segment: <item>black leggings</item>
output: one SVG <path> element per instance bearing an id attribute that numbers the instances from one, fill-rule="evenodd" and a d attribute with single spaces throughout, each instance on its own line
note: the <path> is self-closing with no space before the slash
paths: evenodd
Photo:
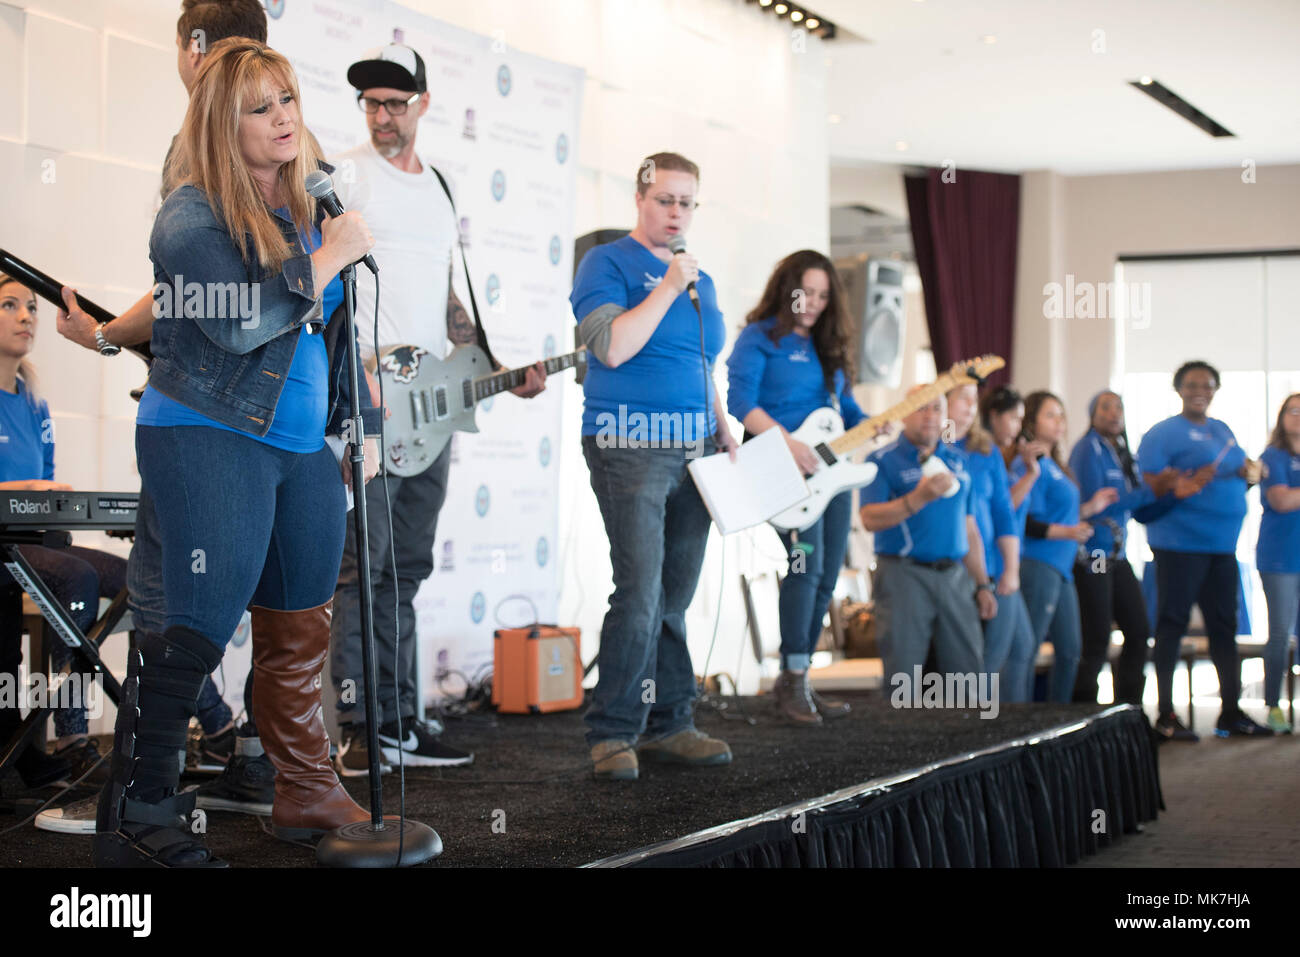
<path id="1" fill-rule="evenodd" d="M 1145 684 L 1144 672 L 1151 629 L 1141 589 L 1128 559 L 1106 559 L 1098 571 L 1093 571 L 1091 564 L 1075 563 L 1074 576 L 1081 616 L 1082 650 L 1072 697 L 1074 702 L 1095 703 L 1098 695 L 1098 676 L 1107 659 L 1113 623 L 1117 624 L 1124 637 L 1121 655 L 1113 669 L 1114 699 L 1117 703 L 1140 704 Z"/>

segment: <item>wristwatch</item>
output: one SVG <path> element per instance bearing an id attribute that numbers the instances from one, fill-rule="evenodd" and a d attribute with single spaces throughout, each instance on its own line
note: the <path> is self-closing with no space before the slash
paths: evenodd
<path id="1" fill-rule="evenodd" d="M 977 585 L 977 591 L 985 591 L 994 592 L 996 589 L 996 584 L 991 581 Z"/>
<path id="2" fill-rule="evenodd" d="M 103 334 L 103 325 L 98 325 L 95 330 L 94 337 L 100 354 L 104 356 L 112 356 L 117 354 L 121 351 L 121 347 L 113 344 L 106 339 Z"/>

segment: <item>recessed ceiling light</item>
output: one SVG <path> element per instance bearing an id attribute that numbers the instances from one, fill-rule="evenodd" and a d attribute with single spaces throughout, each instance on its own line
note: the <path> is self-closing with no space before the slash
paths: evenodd
<path id="1" fill-rule="evenodd" d="M 829 123 L 834 124 L 839 124 L 843 118 L 838 114 L 829 114 L 827 118 Z"/>
<path id="2" fill-rule="evenodd" d="M 779 16 L 786 14 L 790 7 L 784 3 L 776 3 L 773 9 L 775 13 Z"/>
<path id="3" fill-rule="evenodd" d="M 820 21 L 815 17 L 809 17 L 806 22 L 807 29 L 814 30 L 820 26 Z"/>
<path id="4" fill-rule="evenodd" d="M 797 10 L 793 10 L 790 15 L 793 22 L 799 22 L 803 19 L 804 15 L 801 11 Z"/>
<path id="5" fill-rule="evenodd" d="M 997 41 L 997 37 L 994 35 L 986 35 L 982 37 L 982 41 L 988 45 L 994 45 Z"/>
<path id="6" fill-rule="evenodd" d="M 1139 78 L 1139 83 L 1145 86 L 1151 84 L 1154 80 L 1149 76 L 1143 76 Z"/>
<path id="7" fill-rule="evenodd" d="M 766 7 L 770 6 L 773 0 L 759 0 L 760 6 Z"/>
<path id="8" fill-rule="evenodd" d="M 900 140 L 895 143 L 896 150 L 900 151 L 904 151 L 908 149 L 908 142 Z"/>

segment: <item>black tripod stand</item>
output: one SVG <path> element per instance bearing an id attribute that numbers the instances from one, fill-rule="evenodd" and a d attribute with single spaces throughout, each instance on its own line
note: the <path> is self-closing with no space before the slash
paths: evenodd
<path id="1" fill-rule="evenodd" d="M 355 265 L 349 265 L 339 273 L 344 286 L 345 335 L 347 339 L 347 364 L 351 391 L 349 412 L 351 481 L 354 497 L 354 524 L 360 586 L 360 608 L 371 812 L 371 821 L 341 826 L 323 837 L 317 846 L 317 863 L 328 866 L 353 867 L 386 867 L 415 865 L 438 856 L 442 850 L 442 840 L 432 828 L 415 821 L 385 821 L 383 817 L 378 724 L 377 688 L 373 622 L 373 601 L 364 472 L 364 429 L 359 405 L 360 385 L 357 367 L 355 321 L 356 285 Z"/>

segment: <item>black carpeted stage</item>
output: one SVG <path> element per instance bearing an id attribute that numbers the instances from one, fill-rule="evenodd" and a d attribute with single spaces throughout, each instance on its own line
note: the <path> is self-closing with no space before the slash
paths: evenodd
<path id="1" fill-rule="evenodd" d="M 447 850 L 432 866 L 486 867 L 607 866 L 1054 866 L 1072 863 L 1154 818 L 1161 804 L 1155 754 L 1143 716 L 1134 709 L 1076 705 L 1004 706 L 998 719 L 981 719 L 976 711 L 894 709 L 877 693 L 843 694 L 855 706 L 852 715 L 816 730 L 778 724 L 764 699 L 728 699 L 727 715 L 745 709 L 759 721 L 754 727 L 701 706 L 697 726 L 730 742 L 735 760 L 730 767 L 698 770 L 643 764 L 639 782 L 599 783 L 591 775 L 579 712 L 538 717 L 482 716 L 448 722 L 448 741 L 477 751 L 475 764 L 461 769 L 407 769 L 407 814 L 438 829 Z M 314 863 L 312 850 L 274 840 L 255 817 L 213 811 L 208 817 L 208 844 L 235 867 L 303 867 Z M 73 867 L 89 865 L 89 838 L 42 833 L 29 825 L 0 837 L 0 867 Z M 28 796 L 11 773 L 0 782 L 5 805 Z M 397 775 L 385 776 L 385 812 L 398 811 Z M 367 799 L 364 778 L 348 783 L 358 800 Z M 0 831 L 22 818 L 0 812 Z"/>

